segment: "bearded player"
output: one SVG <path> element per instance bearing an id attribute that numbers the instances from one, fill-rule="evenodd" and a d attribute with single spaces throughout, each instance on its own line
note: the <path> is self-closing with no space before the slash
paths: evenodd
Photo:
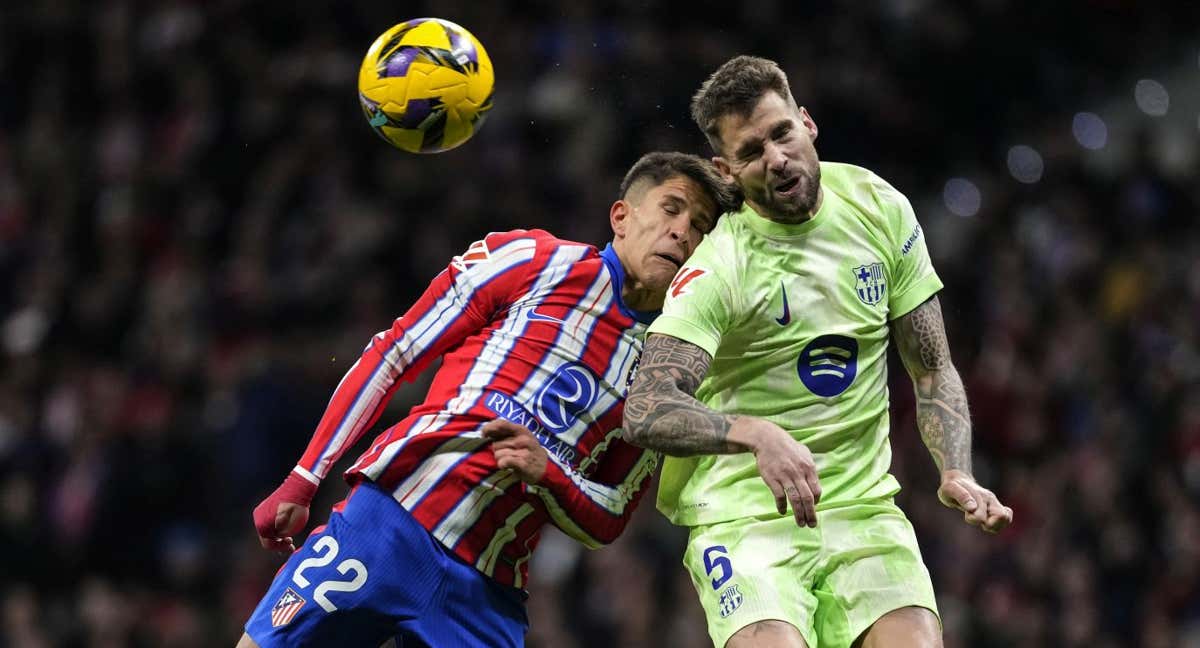
<path id="1" fill-rule="evenodd" d="M 657 505 L 674 523 L 691 528 L 684 562 L 693 577 L 715 645 L 829 648 L 941 646 L 933 588 L 910 523 L 892 500 L 900 485 L 890 473 L 886 346 L 894 340 L 916 389 L 918 429 L 941 474 L 940 501 L 962 512 L 967 522 L 994 533 L 1012 521 L 1012 511 L 972 477 L 969 411 L 963 385 L 951 361 L 937 294 L 941 288 L 911 206 L 904 196 L 869 170 L 817 160 L 815 121 L 794 100 L 783 71 L 772 61 L 742 56 L 725 63 L 703 85 L 692 101 L 693 116 L 716 152 L 714 163 L 745 192 L 745 207 L 723 219 L 673 281 L 662 316 L 650 327 L 640 371 L 626 407 L 626 437 L 633 443 L 670 454 L 664 464 Z"/>

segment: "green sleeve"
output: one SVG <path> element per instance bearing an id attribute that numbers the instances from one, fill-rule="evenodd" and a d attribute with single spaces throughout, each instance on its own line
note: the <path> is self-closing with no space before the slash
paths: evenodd
<path id="1" fill-rule="evenodd" d="M 703 242 L 693 257 L 677 274 L 668 291 L 661 314 L 648 329 L 648 334 L 659 333 L 669 335 L 701 347 L 711 356 L 715 356 L 723 335 L 732 321 L 733 301 L 729 283 L 715 270 L 724 266 L 703 253 L 708 246 Z"/>
<path id="2" fill-rule="evenodd" d="M 901 193 L 885 183 L 880 197 L 888 204 L 892 212 L 888 219 L 890 239 L 892 244 L 890 255 L 892 259 L 889 281 L 889 319 L 896 319 L 908 313 L 942 289 L 943 284 L 935 271 L 925 243 L 924 234 L 908 199 Z"/>

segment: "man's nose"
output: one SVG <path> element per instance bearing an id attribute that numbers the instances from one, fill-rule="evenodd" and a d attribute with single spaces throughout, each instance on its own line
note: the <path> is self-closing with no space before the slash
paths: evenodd
<path id="1" fill-rule="evenodd" d="M 773 145 L 768 143 L 765 147 L 764 154 L 768 169 L 771 173 L 781 174 L 785 171 L 788 163 L 788 158 L 779 147 Z"/>
<path id="2" fill-rule="evenodd" d="M 682 243 L 685 249 L 688 247 L 688 239 L 687 234 L 690 227 L 690 217 L 686 212 L 682 212 L 671 221 L 669 229 L 669 234 L 672 240 Z"/>

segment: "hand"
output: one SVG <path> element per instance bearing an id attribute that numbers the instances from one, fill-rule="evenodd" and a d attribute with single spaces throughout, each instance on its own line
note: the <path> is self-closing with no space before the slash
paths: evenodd
<path id="1" fill-rule="evenodd" d="M 292 536 L 303 530 L 309 517 L 309 507 L 318 486 L 292 471 L 281 485 L 253 510 L 253 520 L 262 546 L 267 549 L 284 553 L 290 553 L 296 551 Z"/>
<path id="2" fill-rule="evenodd" d="M 786 513 L 790 501 L 797 525 L 816 528 L 817 524 L 816 506 L 821 496 L 821 491 L 814 459 L 811 451 L 779 426 L 762 419 L 740 418 L 738 422 L 747 421 L 754 425 L 750 446 L 755 456 L 760 475 L 774 494 L 778 511 L 781 515 Z"/>
<path id="3" fill-rule="evenodd" d="M 512 470 L 526 484 L 537 484 L 544 476 L 549 459 L 547 452 L 531 431 L 522 426 L 503 419 L 496 419 L 485 424 L 481 429 L 482 435 L 491 441 L 492 450 L 499 468 Z"/>
<path id="4" fill-rule="evenodd" d="M 943 471 L 941 485 L 938 490 L 938 498 L 944 505 L 964 512 L 964 521 L 973 526 L 979 526 L 988 533 L 996 533 L 1009 525 L 1014 517 L 1012 509 L 1001 504 L 995 494 L 978 484 L 971 475 L 959 470 L 952 469 Z"/>

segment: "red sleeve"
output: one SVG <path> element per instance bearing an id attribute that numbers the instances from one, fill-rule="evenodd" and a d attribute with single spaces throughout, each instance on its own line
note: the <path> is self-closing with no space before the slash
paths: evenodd
<path id="1" fill-rule="evenodd" d="M 633 446 L 618 436 L 611 443 L 611 447 L 602 457 L 592 480 L 585 479 L 567 464 L 561 462 L 551 453 L 546 472 L 539 484 L 530 489 L 542 499 L 555 525 L 566 534 L 593 549 L 615 540 L 624 529 L 641 498 L 658 463 L 658 454 Z"/>
<path id="2" fill-rule="evenodd" d="M 544 232 L 518 230 L 489 236 L 472 244 L 462 255 L 454 257 L 447 268 L 435 278 L 413 306 L 388 329 L 374 336 L 359 359 L 344 376 L 331 397 L 324 414 L 295 471 L 317 484 L 347 450 L 376 422 L 401 380 L 411 381 L 436 358 L 488 325 L 498 311 L 508 305 L 526 284 L 539 240 L 549 237 Z"/>

